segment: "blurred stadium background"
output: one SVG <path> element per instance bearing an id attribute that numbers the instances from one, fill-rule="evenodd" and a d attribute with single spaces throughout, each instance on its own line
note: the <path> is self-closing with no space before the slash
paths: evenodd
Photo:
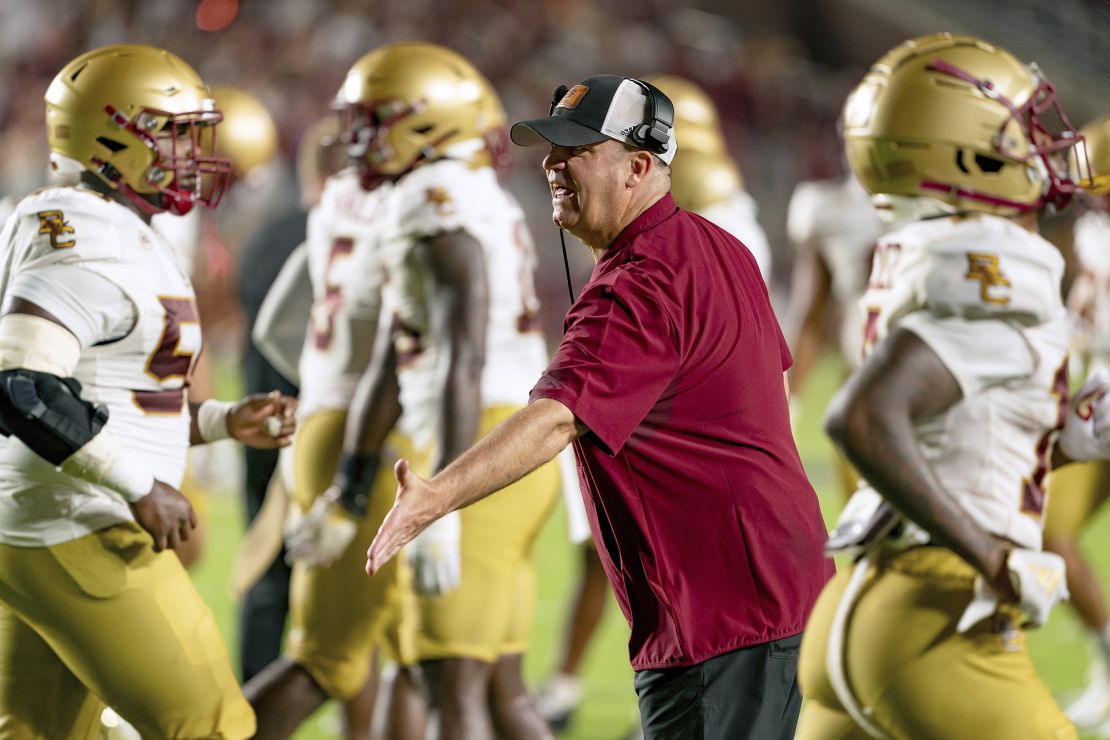
<path id="1" fill-rule="evenodd" d="M 1077 124 L 1110 112 L 1110 4 L 1103 0 L 781 0 L 777 3 L 713 0 L 242 0 L 0 0 L 0 196 L 19 197 L 44 183 L 46 156 L 42 97 L 49 80 L 64 63 L 82 51 L 108 43 L 133 42 L 163 46 L 186 58 L 210 84 L 238 86 L 264 101 L 278 126 L 279 152 L 251 197 L 232 198 L 201 227 L 205 279 L 228 286 L 235 252 L 254 228 L 296 206 L 293 158 L 303 131 L 322 115 L 350 63 L 380 43 L 423 39 L 450 46 L 470 58 L 495 84 L 512 120 L 544 114 L 552 88 L 601 71 L 639 76 L 655 73 L 676 73 L 700 83 L 718 104 L 731 152 L 738 161 L 774 250 L 773 296 L 780 309 L 788 298 L 792 256 L 785 234 L 785 208 L 795 183 L 841 173 L 835 123 L 843 97 L 872 60 L 907 37 L 942 30 L 974 33 L 1005 46 L 1023 59 L 1035 59 L 1058 86 L 1066 109 Z M 625 647 L 626 628 L 616 609 L 610 609 L 584 669 L 587 698 L 569 737 L 618 739 L 629 729 L 634 701 Z M 234 609 L 227 587 L 229 564 L 243 527 L 237 451 L 230 445 L 212 459 L 207 548 L 195 578 L 223 624 L 229 647 L 235 648 Z M 539 282 L 548 337 L 556 339 L 567 299 L 546 188 L 535 150 L 517 153 L 509 184 L 527 210 L 540 257 Z M 541 598 L 527 675 L 535 682 L 552 668 L 576 566 L 557 514 L 545 530 L 541 550 Z M 798 435 L 802 453 L 830 521 L 840 509 L 830 451 L 819 430 L 820 415 L 841 371 L 828 359 L 802 400 Z M 1085 679 L 1086 651 L 1076 621 L 1062 608 L 1031 641 L 1039 667 L 1058 697 L 1075 690 Z M 230 300 L 214 300 L 205 314 L 216 396 L 232 399 L 238 391 L 238 354 L 243 329 Z M 1103 515 L 1087 532 L 1085 543 L 1100 571 L 1110 577 L 1110 522 Z M 574 283 L 581 286 L 592 266 L 586 252 L 571 248 Z M 327 712 L 297 737 L 330 737 L 336 726 Z"/>

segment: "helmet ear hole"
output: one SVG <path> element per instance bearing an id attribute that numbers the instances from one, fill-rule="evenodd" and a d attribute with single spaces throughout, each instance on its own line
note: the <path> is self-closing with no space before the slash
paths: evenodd
<path id="1" fill-rule="evenodd" d="M 982 173 L 992 174 L 1000 172 L 1005 164 L 1003 160 L 985 155 L 981 154 L 975 154 L 975 163 Z"/>
<path id="2" fill-rule="evenodd" d="M 127 148 L 127 145 L 104 136 L 97 137 L 97 142 L 109 149 L 111 152 L 116 153 Z"/>

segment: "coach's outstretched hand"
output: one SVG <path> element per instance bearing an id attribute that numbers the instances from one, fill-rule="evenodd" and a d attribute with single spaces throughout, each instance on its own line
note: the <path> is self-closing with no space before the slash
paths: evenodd
<path id="1" fill-rule="evenodd" d="M 398 491 L 396 501 L 384 520 L 367 552 L 366 572 L 373 575 L 431 523 L 440 516 L 433 511 L 429 505 L 434 498 L 431 483 L 411 471 L 408 460 L 402 458 L 394 465 L 394 472 L 398 482 Z"/>

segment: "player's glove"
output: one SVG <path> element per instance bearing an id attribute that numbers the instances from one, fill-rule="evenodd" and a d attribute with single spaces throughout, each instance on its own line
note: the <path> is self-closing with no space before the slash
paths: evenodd
<path id="1" fill-rule="evenodd" d="M 1085 383 L 1072 400 L 1059 441 L 1063 451 L 1070 459 L 1078 461 L 1101 460 L 1110 459 L 1110 398 L 1107 394 L 1110 389 L 1110 370 L 1100 367 L 1090 373 Z"/>
<path id="2" fill-rule="evenodd" d="M 439 596 L 459 586 L 461 578 L 461 561 L 460 544 L 461 530 L 459 513 L 455 511 L 444 516 L 431 524 L 405 547 L 405 551 L 413 571 L 414 585 L 418 593 L 425 596 Z"/>
<path id="3" fill-rule="evenodd" d="M 328 566 L 342 556 L 354 538 L 358 527 L 357 521 L 339 502 L 339 488 L 334 486 L 317 498 L 308 512 L 302 516 L 293 516 L 287 521 L 285 531 L 286 561 L 290 564 L 300 562 L 310 566 Z M 291 510 L 300 510 L 294 505 Z"/>
<path id="4" fill-rule="evenodd" d="M 1066 581 L 1065 562 L 1058 554 L 1018 548 L 1010 551 L 1007 557 L 1007 567 L 1012 585 L 1019 598 L 1019 604 L 1027 619 L 1027 624 L 1034 627 L 1041 626 L 1047 621 L 1050 611 L 1058 602 L 1066 601 L 1069 597 Z M 963 614 L 957 626 L 957 632 L 965 632 L 980 621 L 994 613 L 998 605 L 998 598 L 981 576 L 976 579 L 975 596 Z"/>

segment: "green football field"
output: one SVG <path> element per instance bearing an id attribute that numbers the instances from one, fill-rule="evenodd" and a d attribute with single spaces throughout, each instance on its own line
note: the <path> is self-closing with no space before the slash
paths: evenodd
<path id="1" fill-rule="evenodd" d="M 635 698 L 627 655 L 627 627 L 614 601 L 610 606 L 584 664 L 585 700 L 565 737 L 580 740 L 615 740 L 627 736 L 633 717 Z M 552 670 L 560 647 L 569 596 L 574 587 L 579 559 L 565 538 L 565 517 L 559 507 L 544 528 L 538 548 L 539 589 L 532 648 L 526 659 L 527 678 L 534 685 Z M 228 594 L 227 583 L 230 563 L 242 529 L 241 504 L 231 495 L 214 495 L 208 514 L 209 533 L 204 557 L 194 573 L 199 589 L 215 612 L 230 650 L 235 651 L 235 605 Z M 1031 649 L 1039 670 L 1057 697 L 1064 703 L 1079 690 L 1085 678 L 1088 648 L 1078 622 L 1066 607 L 1057 608 L 1047 626 L 1031 634 Z M 797 432 L 799 446 L 813 485 L 820 495 L 827 522 L 831 524 L 840 507 L 831 451 L 820 430 L 820 419 L 825 403 L 834 389 L 840 371 L 830 363 L 822 367 L 803 396 Z M 1084 534 L 1084 546 L 1096 569 L 1104 575 L 1104 585 L 1110 586 L 1110 543 L 1110 522 L 1104 509 Z M 295 736 L 300 740 L 338 737 L 338 722 L 334 711 L 325 707 Z"/>

